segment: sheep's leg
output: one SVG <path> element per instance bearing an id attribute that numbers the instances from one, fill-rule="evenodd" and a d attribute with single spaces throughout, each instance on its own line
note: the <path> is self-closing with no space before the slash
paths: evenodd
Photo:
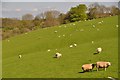
<path id="1" fill-rule="evenodd" d="M 100 68 L 97 68 L 97 72 L 99 69 Z"/>
<path id="2" fill-rule="evenodd" d="M 106 67 L 105 70 L 106 72 Z"/>

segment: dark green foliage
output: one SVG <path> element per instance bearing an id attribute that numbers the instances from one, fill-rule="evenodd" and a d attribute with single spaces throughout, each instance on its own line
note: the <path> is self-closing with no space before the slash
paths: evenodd
<path id="1" fill-rule="evenodd" d="M 87 19 L 87 14 L 86 13 L 87 9 L 86 5 L 82 4 L 79 5 L 75 7 L 72 7 L 68 13 L 67 12 L 66 20 L 69 20 L 71 22 L 80 21 L 81 20 L 82 21 Z"/>

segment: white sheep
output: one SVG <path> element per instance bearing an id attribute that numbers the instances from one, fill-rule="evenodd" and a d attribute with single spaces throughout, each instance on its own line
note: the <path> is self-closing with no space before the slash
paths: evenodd
<path id="1" fill-rule="evenodd" d="M 60 38 L 62 36 L 57 36 Z"/>
<path id="2" fill-rule="evenodd" d="M 84 29 L 79 30 L 82 31 L 84 31 Z"/>
<path id="3" fill-rule="evenodd" d="M 75 48 L 76 46 L 78 45 L 74 43 Z"/>
<path id="4" fill-rule="evenodd" d="M 68 46 L 71 48 L 74 46 L 72 45 Z"/>
<path id="5" fill-rule="evenodd" d="M 62 57 L 62 54 L 61 54 L 57 52 L 55 55 L 56 58 L 58 58 Z"/>
<path id="6" fill-rule="evenodd" d="M 102 22 L 98 22 L 98 24 L 102 24 Z"/>
<path id="7" fill-rule="evenodd" d="M 6 40 L 9 42 L 11 40 Z"/>
<path id="8" fill-rule="evenodd" d="M 56 33 L 59 31 L 54 31 Z"/>
<path id="9" fill-rule="evenodd" d="M 96 51 L 98 52 L 96 53 L 101 53 L 102 52 L 102 48 L 100 47 L 99 48 L 98 47 Z"/>
<path id="10" fill-rule="evenodd" d="M 86 64 L 82 65 L 82 68 L 83 72 L 94 70 L 92 69 L 94 68 L 96 64 L 92 64 L 94 63 L 90 64 Z"/>
<path id="11" fill-rule="evenodd" d="M 117 80 L 115 78 L 109 77 L 108 78 L 112 80 Z"/>
<path id="12" fill-rule="evenodd" d="M 29 33 L 24 33 L 27 34 Z"/>
<path id="13" fill-rule="evenodd" d="M 95 41 L 92 41 L 92 45 L 94 42 Z"/>
<path id="14" fill-rule="evenodd" d="M 66 28 L 68 26 L 63 26 Z"/>
<path id="15" fill-rule="evenodd" d="M 96 30 L 99 31 L 99 29 Z"/>
<path id="16" fill-rule="evenodd" d="M 73 25 L 75 25 L 74 23 Z"/>
<path id="17" fill-rule="evenodd" d="M 64 34 L 63 37 L 65 36 Z"/>
<path id="18" fill-rule="evenodd" d="M 92 26 L 95 27 L 95 25 Z"/>
<path id="19" fill-rule="evenodd" d="M 99 61 L 97 62 L 96 63 L 96 67 L 98 72 L 99 68 L 104 68 L 105 72 L 106 71 L 106 67 L 107 68 L 112 65 L 110 64 L 112 63 L 103 61 Z"/>
<path id="20" fill-rule="evenodd" d="M 118 25 L 115 26 L 118 27 Z"/>
<path id="21" fill-rule="evenodd" d="M 21 56 L 23 55 L 19 55 L 19 58 L 23 57 Z"/>
<path id="22" fill-rule="evenodd" d="M 50 52 L 52 50 L 49 49 L 46 51 Z"/>

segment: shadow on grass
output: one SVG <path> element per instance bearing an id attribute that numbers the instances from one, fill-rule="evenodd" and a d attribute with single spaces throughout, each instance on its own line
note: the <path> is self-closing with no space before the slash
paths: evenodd
<path id="1" fill-rule="evenodd" d="M 57 58 L 55 55 L 53 58 Z"/>
<path id="2" fill-rule="evenodd" d="M 98 53 L 93 53 L 93 55 L 96 55 L 100 53 Z"/>
<path id="3" fill-rule="evenodd" d="M 77 73 L 85 73 L 92 72 L 96 72 L 98 70 L 91 70 L 93 71 L 88 71 L 84 72 L 82 71 Z"/>

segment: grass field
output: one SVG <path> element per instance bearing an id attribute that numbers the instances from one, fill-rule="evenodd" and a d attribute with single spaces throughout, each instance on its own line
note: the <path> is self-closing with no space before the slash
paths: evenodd
<path id="1" fill-rule="evenodd" d="M 2 51 L 3 63 L 3 78 L 102 78 L 110 76 L 113 77 L 118 78 L 118 27 L 115 26 L 118 24 L 118 16 L 114 16 L 114 17 L 103 18 L 90 21 L 77 22 L 59 26 L 49 28 L 41 29 L 34 31 L 30 32 L 27 34 L 23 34 L 18 36 L 12 37 L 6 40 L 3 40 L 3 44 L 2 48 L 3 52 Z M 109 61 L 113 64 L 107 69 L 107 71 L 102 70 L 97 72 L 95 67 L 93 72 L 79 73 L 82 72 L 81 66 L 86 63 L 94 63 L 98 61 Z M 63 56 L 59 59 L 54 58 L 53 59 L 54 55 L 58 50 Z M 97 47 L 102 47 L 103 51 L 101 54 L 98 54 L 94 55 L 95 52 Z M 70 48 L 69 46 L 74 43 L 78 44 L 77 45 L 77 47 Z M 19 53 L 20 55 L 21 53 L 22 57 L 20 60 L 18 57 Z M 104 22 L 102 24 L 98 24 L 99 20 Z M 49 52 L 46 50 L 50 49 L 51 51 Z M 55 31 L 59 31 L 57 33 L 53 32 Z M 95 25 L 95 27 L 92 26 Z M 94 41 L 94 43 L 91 42 Z"/>

